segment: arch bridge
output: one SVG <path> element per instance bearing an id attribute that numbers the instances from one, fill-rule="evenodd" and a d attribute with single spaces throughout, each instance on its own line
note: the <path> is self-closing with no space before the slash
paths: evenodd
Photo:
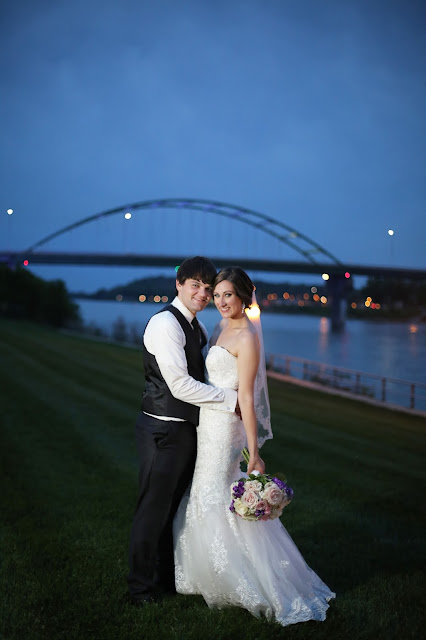
<path id="1" fill-rule="evenodd" d="M 44 237 L 28 248 L 27 253 L 32 254 L 38 249 L 52 240 L 77 228 L 98 220 L 119 214 L 132 215 L 136 212 L 161 209 L 192 210 L 224 217 L 252 227 L 256 231 L 267 234 L 298 253 L 307 262 L 313 265 L 324 261 L 334 266 L 343 267 L 340 261 L 330 252 L 315 241 L 291 226 L 272 217 L 251 209 L 214 200 L 186 198 L 168 198 L 164 199 L 147 200 L 124 205 L 100 212 L 77 221 L 58 230 Z M 344 305 L 342 301 L 343 290 L 341 278 L 333 276 L 334 290 L 329 292 L 332 302 L 332 326 L 336 329 L 344 325 Z M 331 281 L 328 288 L 332 289 Z"/>
<path id="2" fill-rule="evenodd" d="M 16 253 L 14 257 L 17 263 L 25 259 L 33 263 L 60 264 L 161 264 L 165 260 L 181 261 L 179 256 L 166 256 L 128 255 L 114 256 L 110 254 L 82 253 L 67 254 L 63 252 L 40 252 L 40 248 L 55 239 L 85 225 L 117 215 L 124 215 L 129 218 L 135 213 L 165 209 L 170 209 L 178 211 L 187 210 L 224 217 L 246 225 L 259 232 L 269 235 L 296 252 L 304 259 L 300 262 L 291 262 L 263 260 L 254 258 L 227 259 L 225 264 L 237 263 L 245 268 L 262 271 L 285 271 L 305 273 L 323 273 L 326 269 L 330 276 L 328 285 L 332 308 L 332 329 L 337 330 L 343 327 L 345 314 L 345 306 L 344 301 L 346 292 L 345 279 L 351 271 L 335 256 L 321 245 L 293 227 L 274 218 L 251 209 L 213 200 L 185 198 L 169 198 L 142 201 L 124 205 L 103 211 L 81 219 L 69 225 L 65 226 L 42 238 L 22 252 Z M 223 258 L 214 258 L 215 264 L 223 264 Z"/>

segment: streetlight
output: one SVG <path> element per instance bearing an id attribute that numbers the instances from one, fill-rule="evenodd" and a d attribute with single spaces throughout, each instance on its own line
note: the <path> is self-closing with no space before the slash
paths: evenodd
<path id="1" fill-rule="evenodd" d="M 393 240 L 390 240 L 390 263 L 393 263 L 393 244 L 394 244 Z M 392 229 L 388 229 L 388 231 L 387 232 L 389 237 L 392 238 L 394 235 L 395 231 Z"/>
<path id="2" fill-rule="evenodd" d="M 6 224 L 6 233 L 7 243 L 9 246 L 10 249 L 12 245 L 11 239 L 11 235 L 12 227 L 14 223 L 11 223 L 11 217 L 13 213 L 13 209 L 9 207 L 6 211 L 8 218 L 7 217 L 8 222 Z"/>

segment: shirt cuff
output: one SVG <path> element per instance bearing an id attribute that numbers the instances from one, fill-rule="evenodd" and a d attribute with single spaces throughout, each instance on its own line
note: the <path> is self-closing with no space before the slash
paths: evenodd
<path id="1" fill-rule="evenodd" d="M 225 411 L 231 412 L 235 412 L 236 406 L 237 404 L 238 394 L 236 390 L 228 388 L 224 388 L 225 393 L 224 404 L 226 408 L 222 409 Z"/>
<path id="2" fill-rule="evenodd" d="M 230 413 L 234 413 L 236 407 L 238 394 L 235 390 L 228 388 L 223 388 L 222 390 L 224 393 L 224 400 L 220 402 L 203 402 L 193 403 L 197 406 L 201 408 L 205 408 L 210 410 Z"/>

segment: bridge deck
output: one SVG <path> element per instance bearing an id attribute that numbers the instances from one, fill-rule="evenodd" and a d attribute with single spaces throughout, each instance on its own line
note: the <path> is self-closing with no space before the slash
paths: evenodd
<path id="1" fill-rule="evenodd" d="M 248 257 L 229 258 L 209 256 L 214 263 L 219 268 L 233 264 L 237 264 L 244 269 L 250 271 L 318 274 L 327 273 L 331 275 L 343 275 L 346 271 L 352 275 L 369 276 L 380 276 L 390 278 L 404 278 L 412 280 L 426 280 L 426 269 L 352 264 L 315 263 L 298 261 L 272 260 L 259 259 Z M 100 265 L 108 266 L 163 267 L 179 264 L 189 256 L 171 255 L 166 256 L 152 255 L 93 253 L 63 252 L 34 252 L 26 255 L 20 252 L 0 251 L 0 262 L 13 265 L 28 260 L 30 264 L 60 265 L 85 265 L 89 266 Z"/>

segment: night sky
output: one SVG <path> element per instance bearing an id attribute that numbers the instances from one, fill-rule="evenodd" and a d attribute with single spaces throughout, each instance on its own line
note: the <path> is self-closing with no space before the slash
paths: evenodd
<path id="1" fill-rule="evenodd" d="M 1 55 L 1 164 L 0 249 L 23 249 L 61 227 L 101 211 L 132 202 L 169 197 L 205 198 L 241 205 L 277 218 L 311 237 L 343 261 L 372 264 L 425 268 L 426 136 L 425 3 L 414 0 L 150 0 L 21 0 L 3 0 L 0 6 Z M 78 230 L 43 247 L 47 250 L 130 252 L 169 252 L 177 242 L 182 253 L 239 256 L 249 253 L 295 260 L 299 255 L 240 224 L 215 219 L 212 215 L 175 212 L 135 214 L 130 222 L 121 216 Z M 92 291 L 101 286 L 111 286 L 147 275 L 143 270 L 117 268 L 39 267 L 32 270 L 48 280 L 61 276 L 72 290 Z"/>

